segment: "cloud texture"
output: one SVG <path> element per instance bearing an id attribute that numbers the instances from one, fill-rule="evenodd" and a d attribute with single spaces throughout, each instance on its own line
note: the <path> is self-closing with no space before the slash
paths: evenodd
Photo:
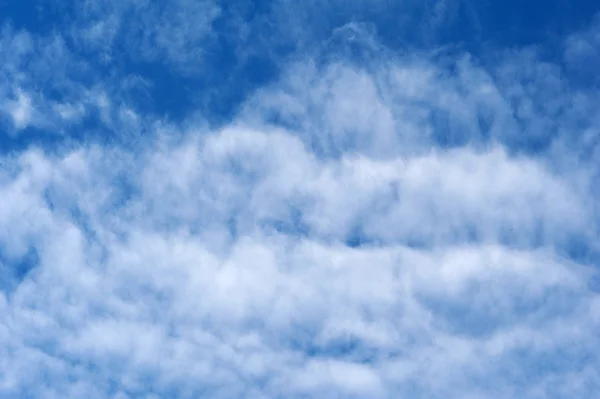
<path id="1" fill-rule="evenodd" d="M 15 20 L 2 22 L 0 51 L 0 398 L 91 398 L 590 398 L 600 393 L 600 306 L 599 241 L 600 93 L 597 72 L 600 25 L 593 18 L 554 42 L 551 56 L 542 45 L 501 46 L 491 41 L 478 48 L 441 42 L 440 35 L 462 21 L 485 38 L 484 15 L 468 2 L 438 1 L 425 5 L 331 1 L 321 4 L 274 1 L 261 4 L 178 1 L 164 6 L 144 1 L 87 1 L 77 5 L 39 0 L 37 29 Z M 396 32 L 405 42 L 391 40 L 390 14 L 412 22 Z"/>

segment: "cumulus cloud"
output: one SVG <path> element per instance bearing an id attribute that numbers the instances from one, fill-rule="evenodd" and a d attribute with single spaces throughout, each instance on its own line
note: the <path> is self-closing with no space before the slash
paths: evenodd
<path id="1" fill-rule="evenodd" d="M 39 129 L 60 131 L 67 139 L 52 147 L 35 141 L 0 156 L 0 396 L 119 398 L 138 397 L 336 397 L 379 398 L 406 397 L 530 398 L 591 397 L 600 390 L 598 253 L 597 138 L 596 87 L 583 87 L 568 75 L 578 72 L 568 63 L 549 62 L 533 49 L 496 50 L 484 56 L 427 49 L 401 52 L 380 42 L 376 32 L 351 21 L 332 33 L 329 41 L 288 59 L 272 82 L 246 96 L 235 115 L 217 127 L 195 113 L 174 121 L 146 111 L 133 97 L 147 86 L 143 79 L 121 71 L 110 76 L 59 34 L 49 38 L 5 28 L 0 45 L 13 51 L 1 68 L 0 103 L 16 132 L 40 121 Z M 146 2 L 85 2 L 72 29 L 85 41 L 114 52 L 117 36 L 140 30 L 131 40 L 150 61 L 164 56 L 172 63 L 194 62 L 220 10 L 209 2 L 168 6 L 160 12 Z M 580 37 L 592 40 L 587 29 L 565 39 L 565 59 L 573 59 Z M 433 12 L 439 18 L 452 10 L 450 2 L 438 2 Z M 123 26 L 133 9 L 141 18 L 140 25 Z M 64 49 L 53 57 L 43 45 Z M 75 66 L 61 66 L 65 60 L 80 60 Z M 53 71 L 41 67 L 54 59 Z M 41 81 L 49 86 L 34 90 Z"/>

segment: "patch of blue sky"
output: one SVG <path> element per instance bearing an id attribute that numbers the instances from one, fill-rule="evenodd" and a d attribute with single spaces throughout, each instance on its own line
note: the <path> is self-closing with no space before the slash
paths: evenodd
<path id="1" fill-rule="evenodd" d="M 23 254 L 18 254 L 16 257 L 15 254 L 8 254 L 0 248 L 0 292 L 10 295 L 28 276 L 38 265 L 39 261 L 39 257 L 35 248 L 30 248 Z"/>

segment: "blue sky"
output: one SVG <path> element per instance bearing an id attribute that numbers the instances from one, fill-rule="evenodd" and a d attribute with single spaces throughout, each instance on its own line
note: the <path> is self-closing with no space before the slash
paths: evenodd
<path id="1" fill-rule="evenodd" d="M 484 1 L 456 0 L 250 1 L 178 0 L 170 2 L 93 0 L 74 2 L 59 0 L 0 1 L 0 398 L 92 398 L 591 398 L 600 394 L 600 189 L 600 6 L 590 1 Z"/>

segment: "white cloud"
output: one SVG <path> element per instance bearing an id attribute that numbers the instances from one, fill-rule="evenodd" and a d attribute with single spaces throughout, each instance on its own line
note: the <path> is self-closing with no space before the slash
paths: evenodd
<path id="1" fill-rule="evenodd" d="M 10 283 L 0 286 L 0 396 L 73 397 L 341 397 L 591 397 L 600 388 L 599 359 L 600 296 L 589 282 L 599 272 L 571 247 L 598 249 L 596 177 L 589 166 L 598 162 L 579 155 L 597 127 L 593 103 L 597 93 L 572 86 L 556 65 L 541 62 L 533 51 L 514 51 L 489 68 L 466 56 L 440 60 L 423 52 L 404 57 L 386 52 L 362 66 L 340 59 L 323 63 L 311 58 L 289 64 L 279 81 L 255 93 L 231 123 L 216 129 L 188 120 L 180 126 L 152 118 L 125 101 L 112 82 L 82 85 L 59 74 L 65 98 L 49 101 L 30 93 L 31 81 L 21 75 L 22 59 L 15 56 L 2 67 L 24 91 L 16 106 L 27 103 L 61 127 L 97 112 L 107 130 L 132 138 L 125 146 L 75 143 L 68 148 L 29 148 L 0 156 L 0 263 Z M 194 41 L 182 40 L 174 18 L 148 32 L 148 48 L 175 61 Z M 13 43 L 18 55 L 41 50 L 44 42 L 63 50 L 56 64 L 73 56 L 59 38 L 45 41 L 22 34 L 4 33 L 2 43 Z M 191 16 L 210 10 L 195 27 L 181 9 L 166 9 L 184 20 L 182 29 L 199 29 L 188 35 L 201 41 L 217 9 L 202 2 Z M 116 2 L 89 2 L 82 6 L 92 22 L 108 11 L 127 15 Z M 551 144 L 535 152 L 528 147 L 532 137 L 551 137 Z M 145 2 L 130 5 L 155 22 Z M 2 97 L 12 88 L 7 79 L 0 84 Z"/>
<path id="2" fill-rule="evenodd" d="M 21 130 L 27 127 L 31 123 L 32 115 L 34 112 L 31 102 L 31 98 L 26 94 L 19 90 L 17 94 L 17 99 L 6 104 L 4 108 L 11 117 L 14 125 L 17 130 Z"/>
<path id="3" fill-rule="evenodd" d="M 590 350 L 598 344 L 594 336 L 596 294 L 586 290 L 586 275 L 581 267 L 552 254 L 553 240 L 546 251 L 532 251 L 526 242 L 522 250 L 476 242 L 466 246 L 454 246 L 452 234 L 433 241 L 434 249 L 406 249 L 404 231 L 430 231 L 433 221 L 424 218 L 437 191 L 423 191 L 404 217 L 382 217 L 379 228 L 391 237 L 375 248 L 346 248 L 341 242 L 345 232 L 339 226 L 374 215 L 357 205 L 390 197 L 385 188 L 390 180 L 400 180 L 400 191 L 413 198 L 435 169 L 422 168 L 431 161 L 446 163 L 434 175 L 435 187 L 447 200 L 435 203 L 438 215 L 458 213 L 461 221 L 473 211 L 478 216 L 471 222 L 479 227 L 488 217 L 492 227 L 506 219 L 525 226 L 531 218 L 581 229 L 586 220 L 571 216 L 568 184 L 546 171 L 539 163 L 507 157 L 504 153 L 476 154 L 467 150 L 405 158 L 400 162 L 351 157 L 335 161 L 317 160 L 298 140 L 283 131 L 253 130 L 237 126 L 171 147 L 154 147 L 132 160 L 127 152 L 91 149 L 53 158 L 32 152 L 20 156 L 15 183 L 5 186 L 6 214 L 17 218 L 2 225 L 22 227 L 1 239 L 5 247 L 16 248 L 6 240 L 27 240 L 39 253 L 40 263 L 8 297 L 3 323 L 15 331 L 5 343 L 33 353 L 19 359 L 5 352 L 17 369 L 35 361 L 40 374 L 46 367 L 44 352 L 50 350 L 54 370 L 50 389 L 66 392 L 72 361 L 85 365 L 79 380 L 100 390 L 109 379 L 134 396 L 141 394 L 149 381 L 154 392 L 184 392 L 228 386 L 226 397 L 249 390 L 260 396 L 342 394 L 383 397 L 416 389 L 433 394 L 471 392 L 470 379 L 494 379 L 509 392 L 525 392 L 511 386 L 494 363 L 510 362 L 513 351 L 526 350 L 533 357 L 568 349 L 575 339 Z M 299 203 L 311 231 L 306 239 L 262 230 L 259 218 L 277 218 L 283 204 L 299 197 L 311 197 L 308 209 Z M 495 185 L 471 182 L 488 161 L 495 166 Z M 454 317 L 453 313 L 470 315 L 472 323 L 488 323 L 483 335 Z M 531 195 L 554 198 L 551 203 L 532 208 L 522 205 Z M 236 237 L 226 231 L 227 219 L 238 215 L 241 224 Z M 45 217 L 25 217 L 34 223 L 25 231 L 21 222 L 24 203 L 29 211 Z M 10 393 L 21 392 L 27 380 L 13 374 Z M 520 216 L 520 220 L 489 206 L 499 201 Z M 500 183 L 506 168 L 515 168 L 513 185 Z M 397 226 L 412 216 L 419 218 L 423 225 Z M 467 175 L 455 179 L 453 167 Z M 129 180 L 134 186 L 127 190 L 120 182 Z M 492 393 L 481 387 L 480 395 L 487 398 Z M 330 231 L 322 235 L 326 218 Z M 225 238 L 215 244 L 215 233 Z M 402 200 L 388 209 L 403 207 Z M 279 185 L 287 175 L 289 185 Z"/>

